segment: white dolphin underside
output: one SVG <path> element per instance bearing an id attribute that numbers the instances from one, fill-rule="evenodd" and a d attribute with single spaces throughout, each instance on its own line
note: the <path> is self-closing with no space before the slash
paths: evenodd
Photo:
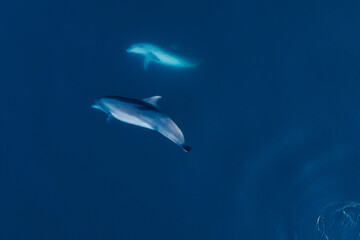
<path id="1" fill-rule="evenodd" d="M 135 100 L 123 98 L 123 99 L 106 98 L 102 98 L 92 105 L 93 108 L 99 109 L 106 113 L 110 117 L 115 118 L 123 122 L 153 130 L 157 131 L 161 134 L 175 143 L 181 147 L 186 151 L 188 151 L 191 149 L 185 145 L 185 140 L 183 134 L 176 124 L 166 115 L 157 109 L 156 102 L 160 97 L 157 96 L 142 100 Z"/>
<path id="2" fill-rule="evenodd" d="M 176 55 L 164 50 L 161 48 L 152 44 L 144 43 L 141 43 L 137 44 L 133 44 L 130 48 L 126 50 L 127 52 L 139 54 L 144 55 L 144 69 L 147 69 L 150 62 L 153 62 L 164 65 L 169 66 L 181 68 L 187 68 L 196 67 L 197 65 Z"/>

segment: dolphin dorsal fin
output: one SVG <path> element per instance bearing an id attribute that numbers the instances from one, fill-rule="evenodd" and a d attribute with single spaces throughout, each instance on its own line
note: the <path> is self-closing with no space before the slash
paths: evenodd
<path id="1" fill-rule="evenodd" d="M 151 97 L 142 99 L 143 101 L 156 107 L 158 107 L 157 103 L 158 101 L 158 100 L 162 98 L 161 96 L 153 96 Z"/>
<path id="2" fill-rule="evenodd" d="M 148 68 L 149 63 L 151 62 L 151 58 L 148 56 L 146 56 L 144 60 L 144 64 L 143 62 L 144 66 L 144 70 L 147 70 Z"/>

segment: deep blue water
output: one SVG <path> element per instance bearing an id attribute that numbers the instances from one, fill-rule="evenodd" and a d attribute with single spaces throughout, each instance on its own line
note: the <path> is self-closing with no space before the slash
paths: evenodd
<path id="1" fill-rule="evenodd" d="M 134 0 L 114 1 L 17 1 L 3 1 L 0 5 L 0 78 L 1 83 L 0 154 L 0 240 L 97 239 L 192 239 L 307 240 L 358 239 L 360 231 L 360 30 L 360 1 L 282 1 L 257 0 L 253 1 Z M 114 121 L 106 123 L 106 116 L 90 107 L 94 100 L 105 95 L 125 96 L 139 99 L 156 95 L 163 96 L 159 106 L 171 116 L 180 127 L 193 150 L 188 154 L 156 132 Z M 127 47 L 136 42 L 151 42 L 167 48 L 176 47 L 174 51 L 201 61 L 195 69 L 175 69 L 153 64 L 144 72 L 141 58 L 124 52 Z"/>

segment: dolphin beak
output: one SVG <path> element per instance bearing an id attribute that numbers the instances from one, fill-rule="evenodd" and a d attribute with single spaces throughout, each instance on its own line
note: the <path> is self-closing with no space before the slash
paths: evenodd
<path id="1" fill-rule="evenodd" d="M 101 107 L 96 103 L 95 103 L 90 106 L 95 109 L 100 109 L 101 111 Z"/>

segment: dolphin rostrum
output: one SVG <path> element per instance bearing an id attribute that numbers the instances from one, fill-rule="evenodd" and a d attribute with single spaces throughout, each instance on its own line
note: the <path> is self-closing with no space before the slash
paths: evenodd
<path id="1" fill-rule="evenodd" d="M 145 71 L 147 69 L 150 62 L 154 62 L 165 65 L 170 66 L 181 68 L 187 68 L 196 67 L 196 64 L 190 62 L 180 57 L 166 51 L 155 45 L 147 43 L 137 43 L 139 44 L 134 44 L 129 47 L 126 51 L 130 53 L 142 54 L 145 57 L 144 62 L 144 67 Z"/>
<path id="2" fill-rule="evenodd" d="M 155 96 L 141 100 L 115 96 L 108 96 L 96 100 L 92 107 L 100 110 L 104 112 L 108 115 L 108 119 L 115 118 L 121 121 L 138 126 L 154 130 L 158 132 L 178 145 L 185 151 L 188 152 L 192 149 L 187 145 L 185 145 L 185 140 L 183 134 L 176 124 L 165 114 L 158 109 L 157 103 L 161 96 Z"/>

